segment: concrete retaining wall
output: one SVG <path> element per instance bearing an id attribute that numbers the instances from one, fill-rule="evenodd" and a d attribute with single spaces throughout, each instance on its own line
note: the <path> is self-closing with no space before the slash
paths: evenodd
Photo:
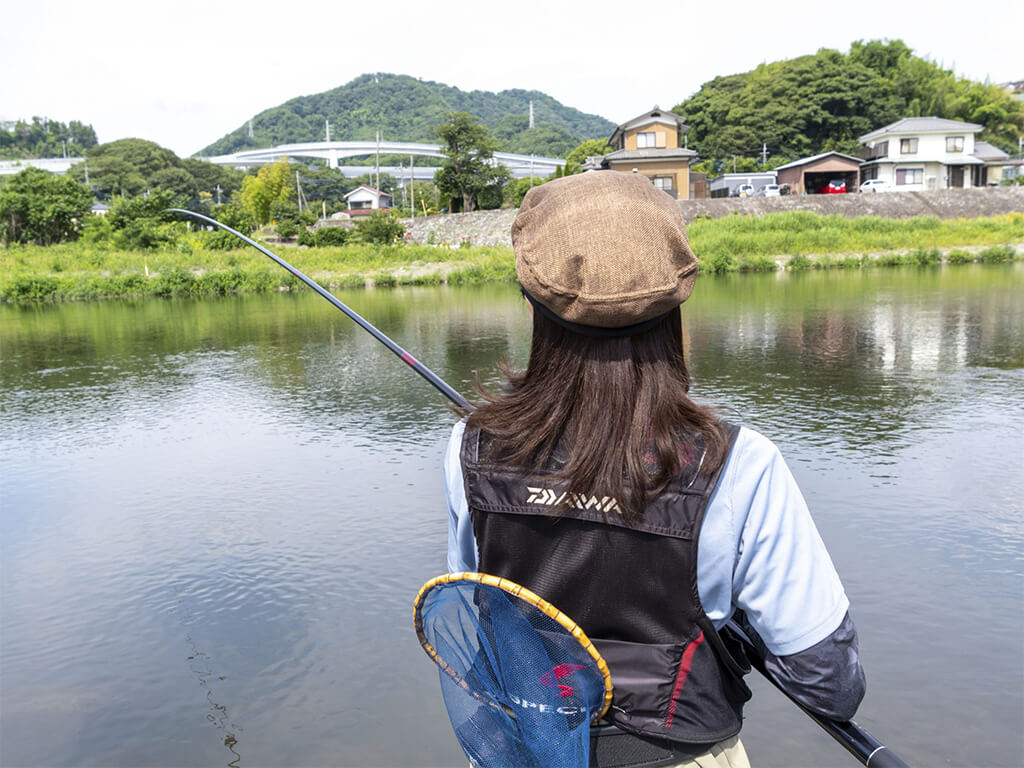
<path id="1" fill-rule="evenodd" d="M 829 195 L 787 196 L 774 198 L 729 198 L 679 201 L 687 223 L 702 215 L 718 218 L 737 212 L 748 215 L 763 215 L 767 213 L 794 210 L 806 210 L 825 215 L 836 214 L 848 217 L 871 215 L 894 218 L 904 218 L 923 215 L 935 215 L 941 218 L 972 218 L 1024 211 L 1024 186 L 1008 187 L 940 190 L 931 192 L 905 192 Z M 510 228 L 516 214 L 516 209 L 495 210 L 403 220 L 412 242 L 422 243 L 433 242 L 457 247 L 465 237 L 474 245 L 510 245 Z"/>

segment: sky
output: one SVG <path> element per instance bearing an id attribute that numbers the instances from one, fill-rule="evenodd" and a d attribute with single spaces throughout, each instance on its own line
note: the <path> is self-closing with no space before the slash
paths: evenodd
<path id="1" fill-rule="evenodd" d="M 901 39 L 917 53 L 972 79 L 1002 82 L 1024 79 L 1024 1 L 996 0 L 976 5 L 958 0 L 918 0 L 858 5 L 817 0 L 683 2 L 676 0 L 642 3 L 566 0 L 504 2 L 473 0 L 291 3 L 260 0 L 179 0 L 174 3 L 116 0 L 98 3 L 64 0 L 0 0 L 0 120 L 30 119 L 34 116 L 92 124 L 101 143 L 129 137 L 150 139 L 186 157 L 245 123 L 249 117 L 294 97 L 330 90 L 368 71 L 406 74 L 470 90 L 536 89 L 567 105 L 621 123 L 657 105 L 670 109 L 715 76 L 748 71 L 759 64 L 813 53 L 824 46 L 846 52 L 854 39 Z"/>

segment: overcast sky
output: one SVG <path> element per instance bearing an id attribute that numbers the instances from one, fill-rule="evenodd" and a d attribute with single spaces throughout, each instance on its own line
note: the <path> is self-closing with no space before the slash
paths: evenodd
<path id="1" fill-rule="evenodd" d="M 746 0 L 630 2 L 559 0 L 496 3 L 489 0 L 290 2 L 219 0 L 163 2 L 112 0 L 96 3 L 65 0 L 0 0 L 0 120 L 29 119 L 34 115 L 92 124 L 101 143 L 132 136 L 153 140 L 186 157 L 244 123 L 251 116 L 295 96 L 327 91 L 369 71 L 406 74 L 471 90 L 537 89 L 572 107 L 621 123 L 655 105 L 672 108 L 714 76 L 747 71 L 761 63 L 812 53 L 822 46 L 847 51 L 853 39 L 900 38 L 918 53 L 973 79 L 1000 82 L 1024 79 L 1024 1 L 1010 0 L 971 3 L 960 0 L 899 0 L 887 3 L 753 2 Z"/>

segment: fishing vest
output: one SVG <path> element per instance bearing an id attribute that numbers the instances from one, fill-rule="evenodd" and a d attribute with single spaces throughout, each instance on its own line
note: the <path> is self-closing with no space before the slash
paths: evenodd
<path id="1" fill-rule="evenodd" d="M 466 494 L 479 554 L 479 570 L 517 582 L 551 602 L 581 626 L 609 665 L 614 691 L 613 703 L 606 717 L 621 729 L 635 734 L 689 744 L 713 744 L 740 732 L 743 705 L 751 696 L 742 676 L 750 669 L 743 651 L 718 633 L 701 606 L 697 585 L 698 540 L 704 513 L 722 469 L 710 476 L 697 474 L 702 456 L 689 457 L 689 463 L 647 507 L 641 521 L 626 525 L 614 498 L 578 495 L 567 500 L 563 491 L 545 479 L 553 473 L 485 463 L 481 430 L 467 428 L 460 451 Z M 739 428 L 728 425 L 730 450 Z"/>

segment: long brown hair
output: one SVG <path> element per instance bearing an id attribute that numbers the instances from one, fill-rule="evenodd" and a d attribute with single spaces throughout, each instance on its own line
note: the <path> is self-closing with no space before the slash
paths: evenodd
<path id="1" fill-rule="evenodd" d="M 468 427 L 479 427 L 488 437 L 486 460 L 537 469 L 548 466 L 560 444 L 568 451 L 568 460 L 557 470 L 554 480 L 565 483 L 570 497 L 575 494 L 608 496 L 617 500 L 627 522 L 641 518 L 648 499 L 659 493 L 681 468 L 681 456 L 698 438 L 703 456 L 699 472 L 709 475 L 720 467 L 729 452 L 725 427 L 710 408 L 698 405 L 688 397 L 689 376 L 684 359 L 680 310 L 676 307 L 657 327 L 632 337 L 597 338 L 574 333 L 535 311 L 530 359 L 525 371 L 513 371 L 505 359 L 498 366 L 507 383 L 496 393 L 478 386 L 481 403 L 468 417 Z"/>

